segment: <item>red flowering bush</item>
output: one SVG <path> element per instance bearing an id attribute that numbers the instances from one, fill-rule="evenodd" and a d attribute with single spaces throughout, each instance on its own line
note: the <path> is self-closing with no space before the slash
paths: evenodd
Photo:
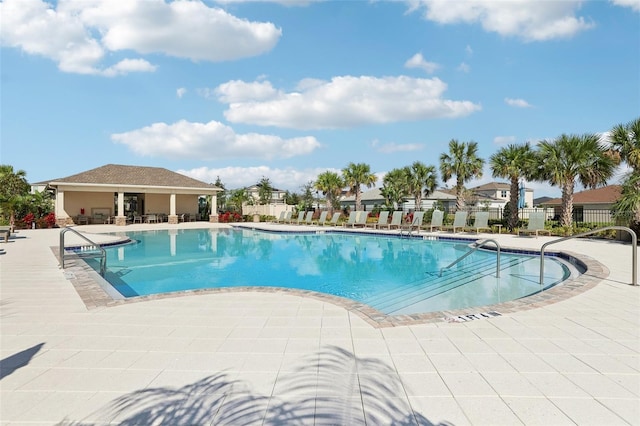
<path id="1" fill-rule="evenodd" d="M 48 227 L 50 228 L 55 226 L 56 224 L 56 217 L 54 213 L 52 212 L 51 212 L 43 218 Z"/>
<path id="2" fill-rule="evenodd" d="M 28 213 L 23 219 L 23 221 L 27 228 L 30 228 L 32 223 L 35 221 L 35 215 L 32 213 Z"/>
<path id="3" fill-rule="evenodd" d="M 219 216 L 218 220 L 222 223 L 237 222 L 241 222 L 243 217 L 239 214 L 240 213 L 227 211 L 220 215 Z"/>

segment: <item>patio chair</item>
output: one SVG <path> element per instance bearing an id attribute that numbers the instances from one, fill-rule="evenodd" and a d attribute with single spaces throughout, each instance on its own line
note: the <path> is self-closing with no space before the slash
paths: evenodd
<path id="1" fill-rule="evenodd" d="M 388 224 L 389 211 L 381 211 L 378 217 L 378 221 L 376 223 L 372 223 L 370 224 L 374 229 L 381 225 L 384 226 Z"/>
<path id="2" fill-rule="evenodd" d="M 146 217 L 146 223 L 158 223 L 157 215 L 155 214 L 148 214 Z"/>
<path id="3" fill-rule="evenodd" d="M 539 234 L 544 234 L 551 235 L 551 231 L 544 228 L 545 220 L 545 212 L 533 212 L 529 214 L 529 220 L 527 228 L 519 231 L 519 235 L 528 235 L 535 234 L 536 239 Z"/>
<path id="4" fill-rule="evenodd" d="M 350 212 L 350 213 L 347 221 L 343 223 L 343 227 L 352 226 L 356 221 L 358 212 L 354 211 Z"/>
<path id="5" fill-rule="evenodd" d="M 339 212 L 335 212 L 332 217 L 330 221 L 326 222 L 321 222 L 318 224 L 322 225 L 333 226 L 337 226 L 338 221 L 341 215 L 341 213 Z"/>
<path id="6" fill-rule="evenodd" d="M 283 212 L 284 214 L 284 216 L 282 220 L 278 220 L 277 224 L 278 223 L 282 223 L 282 224 L 291 222 L 292 215 L 292 211 L 286 211 L 288 212 Z"/>
<path id="7" fill-rule="evenodd" d="M 429 232 L 433 232 L 434 227 L 435 229 L 441 230 L 443 226 L 443 222 L 444 212 L 439 210 L 434 210 L 432 215 L 431 222 L 429 225 Z"/>
<path id="8" fill-rule="evenodd" d="M 489 212 L 477 212 L 475 215 L 474 222 L 473 226 L 466 228 L 469 232 L 474 232 L 478 233 L 482 230 L 486 230 L 491 231 L 492 228 L 488 225 Z"/>
<path id="9" fill-rule="evenodd" d="M 322 211 L 319 218 L 317 220 L 313 221 L 312 220 L 312 224 L 320 225 L 325 223 L 328 213 L 327 211 Z"/>
<path id="10" fill-rule="evenodd" d="M 394 228 L 399 229 L 402 224 L 403 212 L 404 211 L 395 211 L 392 213 L 392 217 L 390 222 L 383 224 L 377 224 L 376 227 L 377 229 L 381 229 L 385 227 L 390 230 Z"/>
<path id="11" fill-rule="evenodd" d="M 281 211 L 278 217 L 273 219 L 271 222 L 272 223 L 279 223 L 283 221 L 285 217 L 286 212 L 284 211 L 285 210 Z"/>
<path id="12" fill-rule="evenodd" d="M 292 221 L 290 221 L 290 223 L 301 224 L 303 223 L 306 211 L 300 211 L 298 214 L 297 219 L 292 219 Z"/>
<path id="13" fill-rule="evenodd" d="M 0 238 L 3 238 L 5 243 L 7 243 L 10 237 L 12 232 L 10 226 L 0 226 Z"/>
<path id="14" fill-rule="evenodd" d="M 311 225 L 312 223 L 313 213 L 315 212 L 311 211 L 308 211 L 302 224 Z"/>
<path id="15" fill-rule="evenodd" d="M 467 227 L 467 219 L 468 211 L 456 211 L 454 218 L 454 223 L 451 225 L 443 226 L 442 229 L 450 231 L 454 233 L 461 231 Z"/>
<path id="16" fill-rule="evenodd" d="M 419 231 L 422 225 L 424 215 L 424 211 L 416 211 L 418 212 L 414 212 L 413 219 L 411 223 L 412 224 L 406 224 L 401 226 L 400 230 L 406 230 L 410 231 L 415 230 Z"/>
<path id="17" fill-rule="evenodd" d="M 356 227 L 362 227 L 362 228 L 366 227 L 367 220 L 369 215 L 369 212 L 364 211 L 360 211 L 357 217 L 357 220 L 351 226 L 355 228 Z"/>

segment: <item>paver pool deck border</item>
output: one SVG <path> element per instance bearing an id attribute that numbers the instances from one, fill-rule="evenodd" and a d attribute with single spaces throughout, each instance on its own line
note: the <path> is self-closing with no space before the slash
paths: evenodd
<path id="1" fill-rule="evenodd" d="M 197 291 L 170 297 L 141 298 L 138 303 L 108 302 L 95 295 L 95 281 L 79 265 L 62 272 L 52 248 L 58 244 L 59 230 L 24 230 L 11 239 L 0 258 L 0 320 L 1 334 L 0 423 L 13 424 L 372 424 L 640 424 L 640 289 L 631 285 L 630 246 L 616 242 L 575 240 L 557 245 L 558 250 L 569 251 L 588 265 L 589 270 L 575 286 L 567 286 L 558 294 L 544 292 L 541 299 L 499 308 L 501 316 L 459 323 L 444 321 L 460 312 L 435 313 L 429 317 L 385 318 L 340 298 L 292 291 Z M 549 237 L 529 238 L 492 234 L 502 245 L 537 250 Z M 106 225 L 78 226 L 79 230 L 92 233 L 121 232 L 122 228 Z M 161 228 L 154 224 L 130 226 L 125 230 Z M 202 227 L 202 224 L 181 224 L 172 227 Z"/>

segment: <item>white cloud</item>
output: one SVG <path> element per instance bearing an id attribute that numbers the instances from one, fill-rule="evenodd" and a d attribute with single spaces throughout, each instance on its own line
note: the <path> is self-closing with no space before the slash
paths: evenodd
<path id="1" fill-rule="evenodd" d="M 404 65 L 407 68 L 418 68 L 423 70 L 429 74 L 434 73 L 440 66 L 439 64 L 432 62 L 426 61 L 421 53 L 417 53 L 406 61 Z"/>
<path id="2" fill-rule="evenodd" d="M 618 6 L 626 7 L 630 7 L 631 8 L 635 11 L 640 13 L 640 0 L 611 0 L 612 3 Z"/>
<path id="3" fill-rule="evenodd" d="M 497 145 L 502 146 L 514 143 L 517 140 L 515 136 L 498 136 L 494 138 L 493 142 Z"/>
<path id="4" fill-rule="evenodd" d="M 210 168 L 204 167 L 188 170 L 178 170 L 177 172 L 205 182 L 214 183 L 219 175 L 219 177 L 227 189 L 235 189 L 256 184 L 263 176 L 268 178 L 274 187 L 283 190 L 300 193 L 300 188 L 308 182 L 316 180 L 318 175 L 328 170 L 338 173 L 342 173 L 339 169 L 325 168 L 315 168 L 298 170 L 294 168 L 272 168 L 262 165 L 263 166 L 245 167 L 238 167 Z"/>
<path id="5" fill-rule="evenodd" d="M 132 72 L 154 72 L 157 67 L 151 64 L 143 59 L 125 59 L 110 67 L 104 70 L 101 74 L 110 77 L 120 75 L 125 75 Z"/>
<path id="6" fill-rule="evenodd" d="M 238 18 L 218 8 L 210 8 L 200 1 L 179 1 L 167 3 L 163 0 L 135 0 L 121 1 L 99 0 L 60 0 L 55 7 L 41 0 L 4 0 L 0 5 L 0 15 L 2 20 L 1 45 L 18 48 L 27 53 L 47 57 L 58 63 L 59 69 L 64 72 L 112 76 L 134 71 L 147 72 L 155 70 L 154 66 L 142 59 L 126 59 L 111 67 L 102 65 L 107 52 L 134 51 L 140 54 L 158 53 L 195 60 L 220 61 L 232 60 L 262 54 L 273 48 L 281 36 L 281 30 L 271 23 L 252 22 Z"/>
<path id="7" fill-rule="evenodd" d="M 194 158 L 205 160 L 240 157 L 248 157 L 269 159 L 276 158 L 288 158 L 309 154 L 321 146 L 315 137 L 310 136 L 287 139 L 283 139 L 278 136 L 254 133 L 242 134 L 236 134 L 233 129 L 217 121 L 211 121 L 207 123 L 196 123 L 183 120 L 172 124 L 156 123 L 146 127 L 128 132 L 110 135 L 113 141 L 127 146 L 134 152 L 140 155 L 173 158 Z"/>
<path id="8" fill-rule="evenodd" d="M 521 38 L 526 41 L 540 41 L 570 37 L 580 32 L 594 27 L 593 23 L 576 14 L 582 2 L 578 0 L 546 1 L 532 0 L 518 0 L 504 1 L 486 0 L 464 1 L 434 0 L 409 0 L 408 4 L 411 11 L 423 10 L 425 19 L 443 24 L 472 23 L 480 23 L 486 31 L 498 33 L 503 36 L 512 36 Z"/>
<path id="9" fill-rule="evenodd" d="M 513 107 L 522 108 L 529 108 L 533 106 L 528 103 L 528 102 L 522 99 L 505 98 L 504 100 L 506 104 Z"/>
<path id="10" fill-rule="evenodd" d="M 424 145 L 419 143 L 403 144 L 397 144 L 392 142 L 387 144 L 380 145 L 374 144 L 376 151 L 383 153 L 405 152 L 418 151 L 424 149 Z"/>
<path id="11" fill-rule="evenodd" d="M 276 98 L 279 94 L 268 81 L 257 81 L 248 83 L 243 81 L 235 80 L 222 84 L 215 89 L 213 93 L 217 96 L 220 101 L 226 103 L 234 103 L 250 101 L 259 101 L 268 100 Z"/>
<path id="12" fill-rule="evenodd" d="M 470 56 L 473 54 L 473 51 L 470 45 L 467 45 L 465 49 L 465 51 L 469 57 Z"/>
<path id="13" fill-rule="evenodd" d="M 186 94 L 187 90 L 186 88 L 182 87 L 181 87 L 176 90 L 176 96 L 179 98 L 181 98 Z"/>
<path id="14" fill-rule="evenodd" d="M 334 77 L 331 81 L 305 80 L 304 89 L 295 92 L 285 93 L 275 89 L 267 91 L 274 99 L 261 98 L 261 92 L 255 90 L 255 84 L 236 81 L 219 86 L 216 90 L 221 101 L 232 99 L 239 101 L 229 103 L 229 107 L 224 114 L 227 120 L 236 123 L 245 123 L 301 129 L 346 128 L 360 125 L 422 120 L 436 118 L 454 118 L 468 115 L 481 109 L 480 105 L 467 101 L 454 101 L 441 98 L 448 86 L 438 78 L 420 79 L 404 76 L 379 78 L 367 76 L 356 77 L 350 76 Z M 264 81 L 259 83 L 261 88 L 272 86 Z M 255 97 L 251 99 L 247 97 L 253 89 Z"/>
<path id="15" fill-rule="evenodd" d="M 464 62 L 462 62 L 457 68 L 457 70 L 465 73 L 469 73 L 470 71 L 470 66 Z"/>

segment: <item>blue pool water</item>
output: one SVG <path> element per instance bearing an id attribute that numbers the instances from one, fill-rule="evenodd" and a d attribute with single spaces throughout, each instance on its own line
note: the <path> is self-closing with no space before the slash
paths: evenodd
<path id="1" fill-rule="evenodd" d="M 395 236 L 361 235 L 332 232 L 315 234 L 277 233 L 237 229 L 192 230 L 147 231 L 126 234 L 137 243 L 107 248 L 107 272 L 105 277 L 117 291 L 126 297 L 199 289 L 244 286 L 263 286 L 293 288 L 316 291 L 360 301 L 388 314 L 403 314 L 427 312 L 492 304 L 524 297 L 540 290 L 538 257 L 506 253 L 501 255 L 501 277 L 496 279 L 496 254 L 492 251 L 479 250 L 440 276 L 439 270 L 467 252 L 469 242 L 457 242 L 401 238 Z M 545 286 L 554 285 L 570 276 L 569 268 L 561 262 L 550 259 L 545 264 Z"/>

